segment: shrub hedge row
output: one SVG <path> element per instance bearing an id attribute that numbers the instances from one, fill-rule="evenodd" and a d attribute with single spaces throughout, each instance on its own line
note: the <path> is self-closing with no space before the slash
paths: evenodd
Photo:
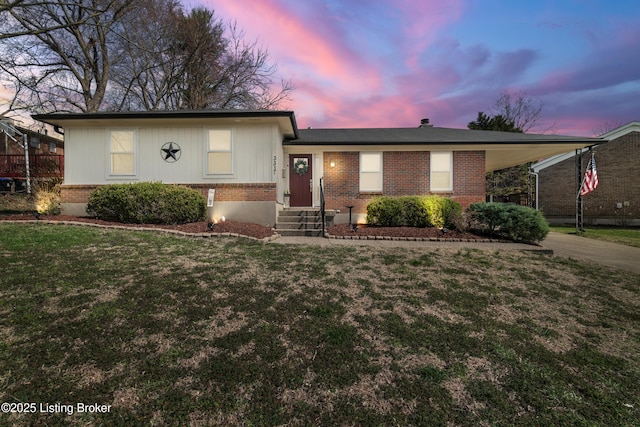
<path id="1" fill-rule="evenodd" d="M 181 224 L 205 220 L 206 213 L 206 200 L 198 191 L 183 186 L 164 184 L 156 182 L 143 182 L 131 184 L 115 184 L 99 187 L 92 192 L 89 198 L 87 209 L 88 213 L 100 219 L 125 223 L 154 224 Z"/>
<path id="2" fill-rule="evenodd" d="M 538 242 L 543 240 L 549 232 L 549 225 L 540 211 L 528 207 L 511 204 L 495 203 L 483 203 L 471 204 L 467 212 L 467 217 L 470 229 L 493 236 L 507 238 L 515 241 L 534 242 Z"/>
<path id="3" fill-rule="evenodd" d="M 430 196 L 376 197 L 367 205 L 367 223 L 371 225 L 387 226 L 434 227 L 456 229 L 465 228 L 460 204 L 450 199 L 435 195 Z M 538 242 L 543 240 L 549 232 L 549 225 L 540 212 L 534 209 L 513 204 L 491 203 L 473 203 L 466 213 L 466 226 L 473 231 L 491 236 L 526 242 Z"/>
<path id="4" fill-rule="evenodd" d="M 457 220 L 462 214 L 461 204 L 449 199 L 435 195 L 429 196 L 413 196 L 393 197 L 381 196 L 373 198 L 367 206 L 367 223 L 372 225 L 387 226 L 396 226 L 454 228 Z"/>

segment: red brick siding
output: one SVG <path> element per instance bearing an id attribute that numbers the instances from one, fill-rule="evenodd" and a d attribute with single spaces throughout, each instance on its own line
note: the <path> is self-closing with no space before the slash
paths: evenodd
<path id="1" fill-rule="evenodd" d="M 353 212 L 361 212 L 372 197 L 370 194 L 360 194 L 359 189 L 359 152 L 324 152 L 324 178 L 323 182 L 326 206 L 327 209 L 334 209 L 345 210 L 345 206 L 350 205 L 355 206 Z M 335 162 L 335 168 L 330 165 L 331 161 Z"/>
<path id="2" fill-rule="evenodd" d="M 61 185 L 61 203 L 87 203 L 90 195 L 93 190 L 99 186 L 97 185 Z"/>
<path id="3" fill-rule="evenodd" d="M 638 180 L 640 173 L 640 132 L 632 132 L 626 135 L 594 148 L 599 184 L 593 192 L 583 197 L 584 217 L 586 221 L 604 219 L 621 220 L 624 216 L 627 220 L 634 219 L 640 219 L 640 194 Z M 549 218 L 560 217 L 574 217 L 577 191 L 577 175 L 574 156 L 557 164 L 544 169 L 539 172 L 538 205 L 543 214 Z M 620 209 L 616 208 L 616 203 L 623 203 L 628 201 L 630 206 Z M 583 174 L 589 159 L 588 154 L 583 157 Z"/>
<path id="4" fill-rule="evenodd" d="M 207 197 L 208 190 L 212 188 L 216 190 L 215 197 L 215 201 L 276 201 L 276 183 L 239 183 L 237 184 L 184 184 L 187 186 L 200 190 L 203 195 Z"/>
<path id="5" fill-rule="evenodd" d="M 276 201 L 276 183 L 240 183 L 236 184 L 182 184 L 198 190 L 206 197 L 210 188 L 216 189 L 215 200 L 220 201 Z M 61 199 L 62 203 L 87 203 L 91 191 L 101 185 L 62 185 L 61 190 Z"/>
<path id="6" fill-rule="evenodd" d="M 383 152 L 383 191 L 379 193 L 359 193 L 359 152 L 324 152 L 324 181 L 326 208 L 345 210 L 345 206 L 354 205 L 353 213 L 366 213 L 366 206 L 373 197 L 377 195 L 399 196 L 406 195 L 430 195 L 430 153 L 426 151 L 416 151 L 412 152 Z M 483 201 L 485 197 L 485 156 L 483 151 L 469 151 L 465 152 L 454 152 L 454 188 L 452 192 L 436 193 L 456 200 L 466 209 L 471 203 Z M 330 162 L 335 162 L 335 167 L 331 167 Z"/>
<path id="7" fill-rule="evenodd" d="M 471 203 L 481 202 L 485 200 L 486 196 L 486 188 L 485 183 L 486 179 L 485 166 L 485 155 L 484 151 L 467 151 L 463 152 L 454 152 L 454 188 L 453 193 L 448 196 L 460 203 L 464 209 L 468 208 Z"/>

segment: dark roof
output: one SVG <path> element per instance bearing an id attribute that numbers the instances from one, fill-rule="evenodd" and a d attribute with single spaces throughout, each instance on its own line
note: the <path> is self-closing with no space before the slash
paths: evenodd
<path id="1" fill-rule="evenodd" d="M 117 118 L 158 118 L 169 117 L 173 118 L 214 117 L 261 117 L 289 116 L 294 114 L 293 111 L 267 110 L 227 109 L 203 109 L 201 110 L 166 110 L 144 111 L 127 111 L 105 112 L 79 113 L 49 113 L 32 115 L 33 118 L 42 121 L 47 120 L 65 119 L 63 120 L 84 119 Z"/>
<path id="2" fill-rule="evenodd" d="M 205 109 L 203 110 L 172 110 L 150 111 L 129 111 L 107 112 L 81 113 L 60 113 L 38 114 L 31 116 L 36 120 L 56 126 L 64 127 L 63 123 L 68 122 L 94 120 L 125 120 L 148 119 L 258 119 L 266 118 L 279 119 L 287 119 L 289 128 L 291 132 L 288 138 L 298 138 L 297 127 L 294 111 L 268 110 L 226 109 Z"/>
<path id="3" fill-rule="evenodd" d="M 299 139 L 286 141 L 285 145 L 295 146 L 318 145 L 385 145 L 474 143 L 491 144 L 546 143 L 577 143 L 596 144 L 603 141 L 597 138 L 552 135 L 530 134 L 506 132 L 430 127 L 416 127 L 414 128 L 354 128 L 332 129 L 299 129 Z"/>

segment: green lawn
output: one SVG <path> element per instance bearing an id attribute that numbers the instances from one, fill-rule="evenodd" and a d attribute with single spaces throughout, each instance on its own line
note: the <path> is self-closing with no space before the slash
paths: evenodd
<path id="1" fill-rule="evenodd" d="M 629 229 L 610 227 L 585 227 L 585 232 L 580 234 L 580 236 L 627 245 L 629 246 L 640 247 L 640 228 L 633 228 Z M 552 226 L 550 230 L 567 234 L 576 234 L 576 230 L 575 226 Z"/>
<path id="2" fill-rule="evenodd" d="M 52 225 L 0 224 L 0 402 L 38 404 L 36 414 L 0 413 L 0 425 L 359 425 L 529 425 L 640 426 L 640 275 L 536 253 L 438 249 L 379 249 L 368 247 L 314 247 L 257 243 L 241 239 L 191 239 L 162 234 Z M 64 404 L 74 408 L 77 403 L 111 405 L 108 413 L 42 413 L 40 405 Z"/>

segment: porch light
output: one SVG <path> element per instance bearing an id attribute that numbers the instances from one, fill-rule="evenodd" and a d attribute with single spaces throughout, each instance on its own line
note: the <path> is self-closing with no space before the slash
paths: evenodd
<path id="1" fill-rule="evenodd" d="M 333 159 L 330 163 L 330 165 L 332 168 L 336 166 L 335 160 L 334 162 Z"/>

